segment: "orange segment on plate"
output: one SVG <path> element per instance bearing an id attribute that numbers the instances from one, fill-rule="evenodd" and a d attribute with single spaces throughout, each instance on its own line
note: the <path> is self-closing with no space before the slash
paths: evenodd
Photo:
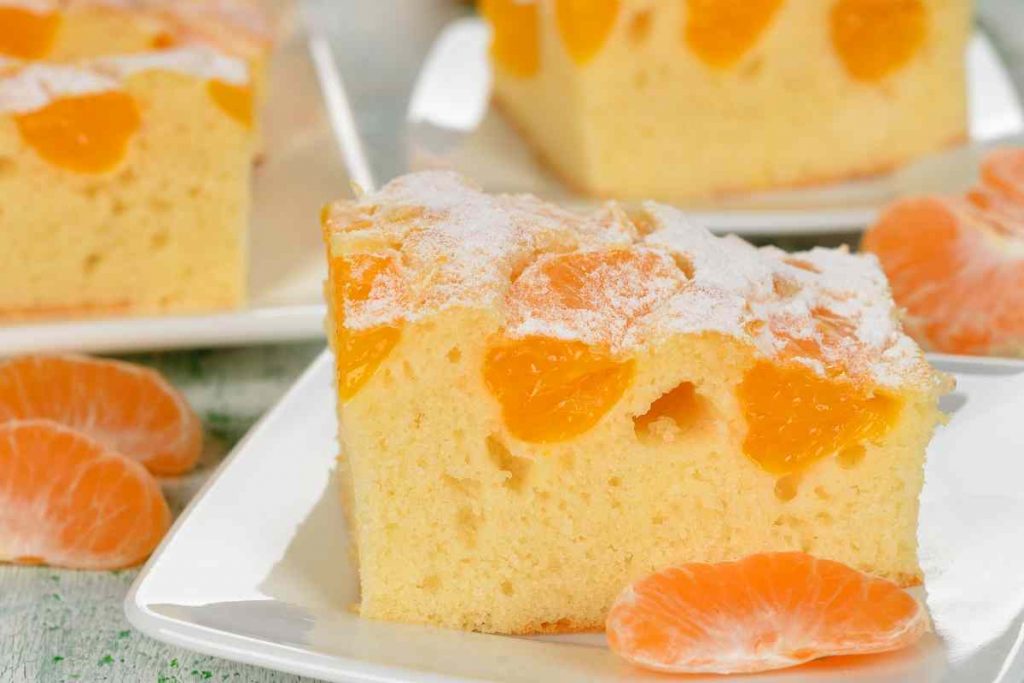
<path id="1" fill-rule="evenodd" d="M 401 327 L 392 325 L 380 325 L 362 329 L 353 329 L 345 325 L 347 307 L 370 300 L 375 287 L 387 288 L 397 277 L 397 265 L 393 257 L 367 254 L 332 258 L 329 266 L 332 272 L 330 280 L 336 285 L 330 294 L 337 332 L 334 347 L 336 358 L 338 390 L 343 399 L 352 399 L 373 374 L 401 338 Z"/>
<path id="2" fill-rule="evenodd" d="M 0 362 L 0 420 L 48 419 L 79 431 L 101 443 L 107 449 L 118 452 L 139 462 L 152 472 L 161 475 L 179 474 L 192 469 L 202 450 L 201 423 L 184 398 L 155 371 L 121 362 L 74 356 L 25 356 Z"/>
<path id="3" fill-rule="evenodd" d="M 537 3 L 514 0 L 482 0 L 481 12 L 491 25 L 493 33 L 491 47 L 491 54 L 497 65 L 514 76 L 529 77 L 537 73 L 540 65 L 539 18 Z"/>
<path id="4" fill-rule="evenodd" d="M 0 425 L 0 561 L 57 566 L 80 569 L 115 569 L 138 564 L 152 552 L 170 525 L 170 513 L 156 480 L 141 465 L 82 434 L 47 420 L 8 421 Z"/>
<path id="5" fill-rule="evenodd" d="M 981 179 L 984 186 L 1013 200 L 1024 203 L 1024 149 L 1016 148 L 1002 148 L 990 152 L 982 162 L 980 170 Z"/>
<path id="6" fill-rule="evenodd" d="M 889 207 L 865 235 L 862 246 L 877 256 L 890 281 L 896 302 L 907 310 L 906 325 L 911 334 L 931 350 L 967 354 L 1024 355 L 1024 159 L 1024 150 L 1010 149 L 994 152 L 982 163 L 982 184 L 967 193 L 966 198 L 922 197 L 902 200 Z"/>
<path id="7" fill-rule="evenodd" d="M 139 110 L 134 98 L 119 90 L 60 98 L 38 110 L 16 116 L 16 123 L 21 136 L 38 154 L 51 164 L 74 172 L 92 174 L 103 173 L 114 169 L 126 155 L 129 142 L 142 125 Z"/>
<path id="8" fill-rule="evenodd" d="M 686 0 L 687 17 L 684 33 L 685 41 L 692 51 L 708 66 L 724 69 L 735 65 L 746 53 L 750 51 L 761 37 L 782 5 L 782 0 L 746 0 L 740 3 L 733 0 Z"/>
<path id="9" fill-rule="evenodd" d="M 251 128 L 253 124 L 254 112 L 254 100 L 252 88 L 247 85 L 237 85 L 215 79 L 208 82 L 208 92 L 215 103 L 231 118 L 246 128 Z"/>
<path id="10" fill-rule="evenodd" d="M 909 646 L 929 629 L 925 610 L 914 598 L 893 583 L 866 575 L 842 564 L 801 553 L 763 553 L 736 562 L 686 564 L 660 571 L 628 587 L 613 604 L 607 619 L 607 637 L 612 650 L 627 660 L 642 667 L 664 672 L 736 674 L 781 669 L 831 655 L 857 655 L 889 651 Z"/>
<path id="11" fill-rule="evenodd" d="M 569 54 L 575 63 L 582 66 L 591 61 L 604 45 L 611 33 L 619 13 L 619 0 L 556 0 L 555 12 L 559 33 Z"/>
<path id="12" fill-rule="evenodd" d="M 871 82 L 880 80 L 903 67 L 920 51 L 927 33 L 928 21 L 927 9 L 922 0 L 839 0 L 833 5 L 830 18 L 832 43 L 848 74 L 856 80 Z"/>
<path id="13" fill-rule="evenodd" d="M 635 370 L 634 361 L 617 359 L 604 350 L 581 342 L 540 337 L 501 341 L 491 347 L 484 361 L 484 377 L 486 385 L 499 402 L 506 427 L 515 438 L 531 442 L 552 442 L 563 441 L 583 434 L 599 422 L 621 397 L 632 381 Z"/>
<path id="14" fill-rule="evenodd" d="M 43 58 L 49 53 L 59 28 L 61 19 L 57 12 L 38 12 L 15 6 L 2 6 L 0 10 L 0 55 L 18 59 L 34 60 Z"/>
<path id="15" fill-rule="evenodd" d="M 743 444 L 744 452 L 767 472 L 777 475 L 797 474 L 822 458 L 840 452 L 844 449 L 883 436 L 895 421 L 900 409 L 899 400 L 883 393 L 873 392 L 851 381 L 819 376 L 813 369 L 797 363 L 778 364 L 768 361 L 760 361 L 747 371 L 737 390 L 737 396 L 747 424 L 747 431 Z"/>

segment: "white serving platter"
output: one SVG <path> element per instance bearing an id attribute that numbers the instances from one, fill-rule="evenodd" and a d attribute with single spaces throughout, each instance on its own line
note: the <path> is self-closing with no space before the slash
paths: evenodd
<path id="1" fill-rule="evenodd" d="M 138 350 L 220 346 L 318 338 L 323 336 L 324 307 L 321 293 L 326 271 L 318 219 L 322 204 L 349 193 L 349 182 L 329 108 L 347 105 L 337 99 L 338 76 L 327 41 L 311 33 L 300 16 L 296 16 L 273 59 L 270 70 L 270 96 L 265 109 L 265 156 L 254 172 L 253 205 L 250 233 L 250 275 L 247 304 L 239 310 L 207 315 L 179 315 L 70 320 L 0 326 L 0 354 L 45 351 L 123 352 Z"/>
<path id="2" fill-rule="evenodd" d="M 630 668 L 608 652 L 600 635 L 526 638 L 475 634 L 360 619 L 349 607 L 358 600 L 357 572 L 348 553 L 348 538 L 332 474 L 336 449 L 331 357 L 325 352 L 235 450 L 192 502 L 140 575 L 126 599 L 126 614 L 133 625 L 154 638 L 211 655 L 332 681 L 446 683 L 473 681 L 591 683 L 665 681 L 673 679 Z M 879 682 L 1014 683 L 1024 679 L 1024 584 L 1019 577 L 1024 560 L 1024 428 L 1024 364 L 936 357 L 938 366 L 955 373 L 960 387 L 945 401 L 952 420 L 937 436 L 930 449 L 922 505 L 920 540 L 928 604 L 938 633 L 907 651 L 869 658 L 837 658 L 774 674 L 745 677 L 750 683 Z M 687 676 L 686 681 L 722 681 Z"/>
<path id="3" fill-rule="evenodd" d="M 923 159 L 891 174 L 851 182 L 733 197 L 684 207 L 695 220 L 713 231 L 768 236 L 858 232 L 872 222 L 881 207 L 899 196 L 923 192 L 963 190 L 974 179 L 981 152 L 992 144 L 1013 143 L 1024 130 L 1024 109 L 1009 73 L 988 36 L 979 30 L 970 42 L 967 58 L 970 114 L 970 144 Z M 435 41 L 420 73 L 408 107 L 406 135 L 410 143 L 409 162 L 412 168 L 447 166 L 461 172 L 493 192 L 527 192 L 571 206 L 593 206 L 594 200 L 574 192 L 543 167 L 532 150 L 491 104 L 491 76 L 487 60 L 488 28 L 479 18 L 463 18 L 450 23 Z M 351 170 L 365 171 L 358 163 Z"/>

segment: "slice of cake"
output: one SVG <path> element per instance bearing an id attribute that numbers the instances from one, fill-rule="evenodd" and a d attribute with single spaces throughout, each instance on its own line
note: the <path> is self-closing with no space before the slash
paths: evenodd
<path id="1" fill-rule="evenodd" d="M 962 140 L 966 135 L 965 47 L 971 26 L 971 0 L 614 0 L 483 0 L 481 9 L 492 25 L 496 99 L 505 113 L 557 173 L 584 192 L 602 196 L 675 200 L 726 192 L 815 183 L 878 172 Z"/>
<path id="2" fill-rule="evenodd" d="M 432 172 L 398 178 L 377 194 L 333 204 L 323 214 L 329 261 L 330 339 L 336 358 L 343 494 L 358 557 L 362 590 L 362 615 L 506 634 L 600 629 L 612 600 L 629 581 L 676 562 L 731 560 L 762 551 L 800 550 L 910 585 L 921 581 L 916 552 L 917 515 L 926 446 L 941 415 L 936 401 L 949 387 L 900 328 L 884 277 L 872 257 L 821 249 L 790 255 L 773 248 L 756 249 L 738 238 L 716 238 L 672 209 L 654 204 L 631 216 L 612 205 L 592 215 L 569 213 L 530 197 L 487 196 L 451 174 Z"/>
<path id="3" fill-rule="evenodd" d="M 236 307 L 245 297 L 246 247 L 253 140 L 248 70 L 246 62 L 199 47 L 105 59 L 75 66 L 38 64 L 0 68 L 0 236 L 6 246 L 0 254 L 0 318 L 123 313 L 200 312 Z"/>

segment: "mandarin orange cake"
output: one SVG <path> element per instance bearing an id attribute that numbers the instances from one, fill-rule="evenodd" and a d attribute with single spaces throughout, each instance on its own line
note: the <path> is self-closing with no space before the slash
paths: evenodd
<path id="1" fill-rule="evenodd" d="M 630 216 L 613 204 L 592 215 L 573 214 L 528 196 L 488 196 L 451 173 L 429 172 L 399 178 L 378 193 L 327 207 L 323 217 L 329 260 L 330 337 L 336 359 L 343 493 L 361 575 L 361 614 L 370 617 L 503 633 L 561 632 L 601 628 L 612 601 L 628 582 L 677 562 L 724 561 L 766 551 L 800 550 L 908 585 L 920 583 L 915 534 L 926 444 L 942 417 L 936 403 L 949 385 L 901 330 L 884 276 L 873 258 L 825 248 L 792 255 L 709 234 L 676 210 L 652 203 Z"/>
<path id="2" fill-rule="evenodd" d="M 0 67 L 0 233 L 6 246 L 0 254 L 0 318 L 21 318 L 61 314 L 152 313 L 172 311 L 207 311 L 236 306 L 245 297 L 246 245 L 253 138 L 249 72 L 246 62 L 199 46 L 101 59 L 76 65 L 37 63 Z"/>
<path id="3" fill-rule="evenodd" d="M 727 192 L 815 183 L 882 171 L 966 137 L 965 47 L 971 24 L 971 0 L 590 0 L 483 0 L 482 9 L 493 29 L 492 55 L 496 101 L 553 170 L 582 191 L 601 196 L 674 200 Z"/>

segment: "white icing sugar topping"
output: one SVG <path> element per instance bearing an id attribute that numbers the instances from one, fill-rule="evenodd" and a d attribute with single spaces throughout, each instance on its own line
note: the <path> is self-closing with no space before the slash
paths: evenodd
<path id="1" fill-rule="evenodd" d="M 452 306 L 495 310 L 509 337 L 541 336 L 578 340 L 625 354 L 674 334 L 718 333 L 742 341 L 764 356 L 801 362 L 819 371 L 838 368 L 853 376 L 867 376 L 882 384 L 931 386 L 936 380 L 919 347 L 900 329 L 886 279 L 874 258 L 826 248 L 791 254 L 772 247 L 756 248 L 735 236 L 717 237 L 690 222 L 681 211 L 648 203 L 642 215 L 630 217 L 614 204 L 588 216 L 568 212 L 529 196 L 492 196 L 481 192 L 453 173 L 433 171 L 404 176 L 362 200 L 333 204 L 326 217 L 333 257 L 367 255 L 385 259 L 391 266 L 370 279 L 370 292 L 365 301 L 346 301 L 344 325 L 356 329 L 423 319 Z"/>
<path id="2" fill-rule="evenodd" d="M 217 79 L 236 84 L 248 83 L 248 67 L 244 61 L 226 56 L 208 48 L 197 47 L 158 51 L 98 59 L 75 65 L 62 65 L 39 63 L 19 64 L 5 73 L 0 70 L 0 112 L 25 113 L 37 110 L 61 98 L 122 89 L 124 79 L 141 72 L 157 70 L 167 70 L 206 79 Z"/>
<path id="3" fill-rule="evenodd" d="M 243 60 L 228 56 L 205 46 L 191 46 L 183 48 L 147 52 L 96 59 L 91 63 L 98 69 L 115 75 L 120 78 L 126 78 L 141 72 L 156 70 L 171 71 L 210 80 L 215 79 L 238 85 L 243 85 L 249 82 L 249 67 Z"/>
<path id="4" fill-rule="evenodd" d="M 37 110 L 58 99 L 119 89 L 119 83 L 115 78 L 87 68 L 44 64 L 31 64 L 14 71 L 5 77 L 0 76 L 0 112 L 26 113 Z"/>

